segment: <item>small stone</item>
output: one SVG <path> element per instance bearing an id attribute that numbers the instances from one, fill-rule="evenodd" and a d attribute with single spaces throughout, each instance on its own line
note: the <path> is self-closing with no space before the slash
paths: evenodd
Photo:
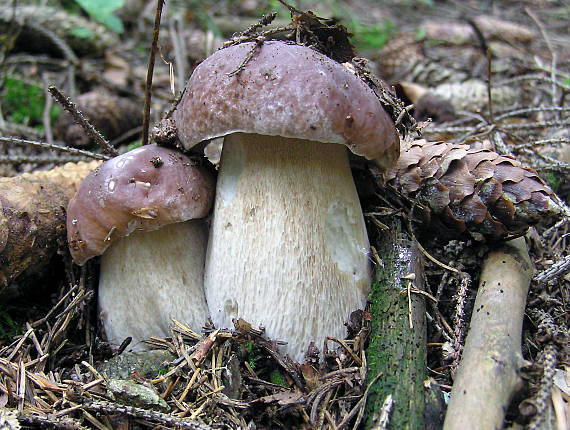
<path id="1" fill-rule="evenodd" d="M 166 350 L 149 350 L 151 351 L 133 352 L 125 352 L 120 355 L 113 357 L 99 366 L 98 371 L 105 374 L 108 378 L 129 379 L 132 373 L 136 370 L 141 377 L 151 379 L 158 377 L 159 373 L 164 367 L 164 363 L 172 361 L 176 358 L 173 354 Z"/>
<path id="2" fill-rule="evenodd" d="M 166 402 L 151 388 L 133 381 L 112 378 L 107 381 L 107 386 L 108 390 L 116 400 L 125 405 L 155 410 L 162 412 L 167 412 L 171 409 Z"/>

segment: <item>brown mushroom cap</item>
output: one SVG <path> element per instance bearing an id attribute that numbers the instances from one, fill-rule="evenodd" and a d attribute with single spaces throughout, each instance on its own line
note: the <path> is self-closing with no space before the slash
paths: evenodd
<path id="1" fill-rule="evenodd" d="M 231 72 L 237 69 L 253 47 L 253 43 L 244 43 L 219 50 L 200 64 L 195 70 L 187 83 L 184 95 L 174 114 L 180 140 L 184 147 L 188 149 L 202 141 L 237 132 L 273 135 L 332 143 L 343 143 L 356 154 L 375 160 L 384 166 L 392 166 L 399 153 L 399 139 L 392 121 L 383 108 L 373 91 L 352 72 L 341 64 L 307 47 L 278 41 L 269 41 L 262 44 L 239 73 L 229 76 Z"/>
<path id="2" fill-rule="evenodd" d="M 207 216 L 212 204 L 215 186 L 212 177 L 203 169 L 195 166 L 193 161 L 181 153 L 165 148 L 152 145 L 146 145 L 107 161 L 91 173 L 81 184 L 76 194 L 69 203 L 67 211 L 67 231 L 69 248 L 76 264 L 82 264 L 92 257 L 102 254 L 115 239 L 127 236 L 135 230 L 156 230 L 165 225 Z"/>

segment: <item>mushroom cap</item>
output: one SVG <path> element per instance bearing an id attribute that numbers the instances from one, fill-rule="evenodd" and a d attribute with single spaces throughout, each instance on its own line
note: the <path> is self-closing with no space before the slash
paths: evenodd
<path id="1" fill-rule="evenodd" d="M 68 243 L 74 262 L 82 265 L 90 258 L 102 254 L 114 240 L 127 236 L 135 230 L 149 231 L 158 229 L 165 225 L 207 216 L 212 204 L 215 186 L 212 177 L 205 169 L 195 166 L 194 162 L 184 155 L 176 151 L 153 145 L 146 145 L 107 161 L 93 171 L 84 179 L 75 195 L 69 202 L 67 212 L 67 231 Z"/>
<path id="2" fill-rule="evenodd" d="M 244 61 L 254 46 L 253 42 L 235 45 L 219 50 L 200 64 L 194 71 L 187 83 L 184 94 L 173 116 L 181 143 L 187 150 L 202 141 L 237 132 L 271 135 L 333 143 L 345 144 L 356 154 L 375 160 L 383 167 L 392 166 L 399 155 L 399 140 L 394 124 L 371 89 L 347 67 L 308 47 L 279 41 L 267 41 L 255 49 L 254 54 L 240 72 L 230 76 Z"/>

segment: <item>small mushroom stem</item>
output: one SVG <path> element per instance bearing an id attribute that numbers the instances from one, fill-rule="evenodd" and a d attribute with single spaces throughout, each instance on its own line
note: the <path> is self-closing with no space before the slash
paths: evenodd
<path id="1" fill-rule="evenodd" d="M 168 336 L 173 317 L 186 324 L 198 332 L 208 318 L 208 312 L 203 287 L 204 260 L 207 242 L 207 230 L 204 222 L 199 219 L 164 226 L 159 230 L 143 232 L 136 232 L 112 244 L 101 258 L 101 266 L 99 288 L 99 305 L 108 340 L 112 343 L 118 345 L 128 336 L 133 337 L 133 350 L 142 350 L 143 346 L 140 341 L 159 335 Z"/>
<path id="2" fill-rule="evenodd" d="M 217 186 L 215 206 L 206 259 L 205 280 L 206 297 L 212 318 L 217 328 L 232 327 L 232 319 L 240 317 L 255 325 L 263 325 L 269 338 L 289 342 L 283 350 L 296 360 L 301 362 L 311 340 L 320 348 L 326 336 L 343 338 L 345 334 L 343 323 L 355 309 L 364 307 L 370 287 L 369 244 L 361 209 L 348 161 L 347 148 L 342 145 L 271 136 L 236 133 L 225 138 Z"/>

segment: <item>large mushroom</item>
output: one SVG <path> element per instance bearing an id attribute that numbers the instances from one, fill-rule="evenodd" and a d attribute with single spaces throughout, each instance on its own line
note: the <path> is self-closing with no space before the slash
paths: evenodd
<path id="1" fill-rule="evenodd" d="M 205 285 L 207 301 L 213 321 L 219 327 L 231 327 L 233 318 L 240 317 L 254 324 L 264 326 L 269 337 L 289 342 L 284 351 L 300 362 L 311 340 L 320 347 L 326 336 L 344 337 L 344 323 L 352 310 L 364 307 L 370 287 L 369 244 L 359 201 L 349 166 L 347 148 L 385 167 L 393 165 L 399 152 L 399 139 L 394 125 L 372 90 L 347 67 L 307 47 L 276 41 L 267 41 L 257 48 L 247 63 L 240 68 L 255 44 L 245 43 L 219 50 L 197 67 L 188 82 L 183 96 L 173 116 L 182 145 L 188 149 L 204 140 L 225 136 L 216 193 L 216 199 L 206 260 Z"/>
<path id="2" fill-rule="evenodd" d="M 213 201 L 214 183 L 207 171 L 179 152 L 153 145 L 148 145 L 106 161 L 83 181 L 68 206 L 67 225 L 69 247 L 74 261 L 81 265 L 91 258 L 102 254 L 99 287 L 99 306 L 109 342 L 118 344 L 130 335 L 135 341 L 134 349 L 142 349 L 141 341 L 151 336 L 168 335 L 172 317 L 187 323 L 193 330 L 199 330 L 206 321 L 208 313 L 203 286 L 204 261 L 207 241 L 207 227 L 202 219 L 209 213 Z"/>

